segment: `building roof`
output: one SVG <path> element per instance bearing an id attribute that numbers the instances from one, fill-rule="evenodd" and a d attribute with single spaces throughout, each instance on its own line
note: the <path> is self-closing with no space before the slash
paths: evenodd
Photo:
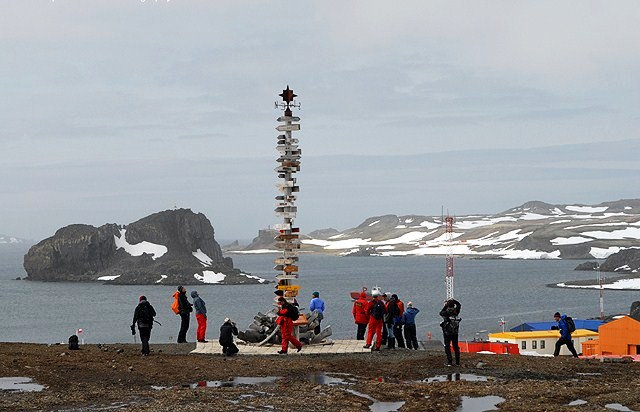
<path id="1" fill-rule="evenodd" d="M 538 331 L 509 332 L 494 333 L 488 334 L 489 338 L 502 339 L 509 339 L 513 340 L 518 339 L 522 340 L 523 339 L 552 338 L 556 339 L 560 337 L 560 332 L 557 330 L 542 330 Z M 585 329 L 577 329 L 572 333 L 572 337 L 576 338 L 587 337 L 597 337 L 599 333 Z"/>
<path id="2" fill-rule="evenodd" d="M 514 327 L 509 330 L 513 332 L 530 331 L 550 330 L 552 326 L 557 326 L 557 322 L 553 321 L 548 322 L 526 322 Z M 585 329 L 597 332 L 599 327 L 605 323 L 600 320 L 593 320 L 591 319 L 587 320 L 573 319 L 577 329 Z"/>

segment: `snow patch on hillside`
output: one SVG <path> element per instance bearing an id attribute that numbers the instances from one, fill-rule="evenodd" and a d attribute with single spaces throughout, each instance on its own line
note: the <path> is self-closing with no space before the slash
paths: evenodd
<path id="1" fill-rule="evenodd" d="M 134 245 L 130 244 L 126 241 L 126 229 L 120 229 L 121 238 L 114 235 L 114 238 L 116 249 L 123 249 L 132 256 L 140 256 L 144 254 L 148 254 L 152 255 L 152 259 L 155 260 L 161 257 L 168 252 L 168 248 L 165 246 L 144 241 Z"/>
<path id="2" fill-rule="evenodd" d="M 566 209 L 572 211 L 582 213 L 600 213 L 605 211 L 609 208 L 607 207 L 599 207 L 583 206 L 574 205 L 570 206 L 566 206 Z"/>

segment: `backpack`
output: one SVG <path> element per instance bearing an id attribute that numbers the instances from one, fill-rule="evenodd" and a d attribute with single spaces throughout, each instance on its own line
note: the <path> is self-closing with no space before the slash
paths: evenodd
<path id="1" fill-rule="evenodd" d="M 566 316 L 565 320 L 569 333 L 573 333 L 576 329 L 575 323 L 572 318 L 573 317 Z"/>
<path id="2" fill-rule="evenodd" d="M 462 319 L 457 317 L 450 317 L 443 321 L 440 325 L 443 330 L 444 335 L 448 336 L 457 335 L 459 332 L 459 325 Z"/>
<path id="3" fill-rule="evenodd" d="M 79 348 L 79 340 L 78 336 L 74 334 L 75 335 L 71 335 L 68 340 L 68 349 L 71 350 L 78 350 Z"/>
<path id="4" fill-rule="evenodd" d="M 180 314 L 180 308 L 178 298 L 178 296 L 177 295 L 174 299 L 174 301 L 171 307 L 174 313 L 176 314 Z"/>
<path id="5" fill-rule="evenodd" d="M 373 306 L 371 309 L 371 316 L 375 319 L 379 320 L 384 318 L 385 312 L 386 312 L 384 303 L 378 300 L 374 301 Z"/>
<path id="6" fill-rule="evenodd" d="M 293 305 L 288 305 L 287 310 L 287 317 L 291 318 L 294 321 L 298 320 L 299 316 L 299 311 L 297 307 Z"/>
<path id="7" fill-rule="evenodd" d="M 138 317 L 138 322 L 142 324 L 151 325 L 153 324 L 153 317 L 151 313 L 150 306 L 149 304 L 143 304 L 145 305 L 141 305 L 139 310 Z"/>

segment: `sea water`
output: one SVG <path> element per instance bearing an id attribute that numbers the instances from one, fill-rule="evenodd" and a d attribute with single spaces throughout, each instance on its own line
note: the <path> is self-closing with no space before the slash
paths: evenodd
<path id="1" fill-rule="evenodd" d="M 156 318 L 162 325 L 155 325 L 152 332 L 151 343 L 175 342 L 179 327 L 179 318 L 171 311 L 172 295 L 177 287 L 166 285 L 110 285 L 101 283 L 35 282 L 14 279 L 26 276 L 21 264 L 27 248 L 1 246 L 0 251 L 0 341 L 51 343 L 66 342 L 70 335 L 81 329 L 80 339 L 87 343 L 134 343 L 130 327 L 139 296 L 144 294 L 159 314 Z M 565 260 L 507 260 L 455 258 L 454 296 L 462 303 L 461 341 L 487 337 L 485 333 L 501 331 L 499 320 L 504 317 L 507 329 L 524 322 L 550 321 L 557 310 L 579 319 L 599 316 L 599 296 L 597 290 L 549 288 L 546 284 L 578 279 L 594 279 L 596 273 L 572 270 L 581 261 Z M 318 291 L 327 304 L 322 327 L 331 325 L 334 339 L 354 339 L 356 330 L 351 311 L 353 306 L 349 292 L 377 286 L 398 295 L 405 303 L 412 301 L 420 311 L 416 318 L 418 338 L 423 341 L 430 332 L 434 339 L 441 339 L 439 312 L 445 296 L 445 257 L 342 257 L 302 253 L 299 264 L 301 291 L 298 300 L 302 308 L 308 307 L 312 292 Z M 274 286 L 270 284 L 233 286 L 215 285 L 187 285 L 188 296 L 195 288 L 206 303 L 208 314 L 207 339 L 217 339 L 224 317 L 232 318 L 241 330 L 245 329 L 258 311 L 264 312 L 273 308 Z M 265 254 L 253 255 L 232 254 L 235 266 L 244 271 L 269 279 L 275 276 L 272 260 L 276 255 Z M 640 299 L 639 291 L 605 291 L 604 306 L 607 314 L 628 313 L 631 303 Z M 187 339 L 195 342 L 196 321 L 193 315 Z"/>

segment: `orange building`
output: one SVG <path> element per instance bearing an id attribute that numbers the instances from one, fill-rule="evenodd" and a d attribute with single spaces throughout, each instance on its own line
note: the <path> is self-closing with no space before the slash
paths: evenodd
<path id="1" fill-rule="evenodd" d="M 625 316 L 614 321 L 601 325 L 598 330 L 599 335 L 599 339 L 587 341 L 582 343 L 582 351 L 584 356 L 605 355 L 640 355 L 640 322 L 628 316 Z"/>

